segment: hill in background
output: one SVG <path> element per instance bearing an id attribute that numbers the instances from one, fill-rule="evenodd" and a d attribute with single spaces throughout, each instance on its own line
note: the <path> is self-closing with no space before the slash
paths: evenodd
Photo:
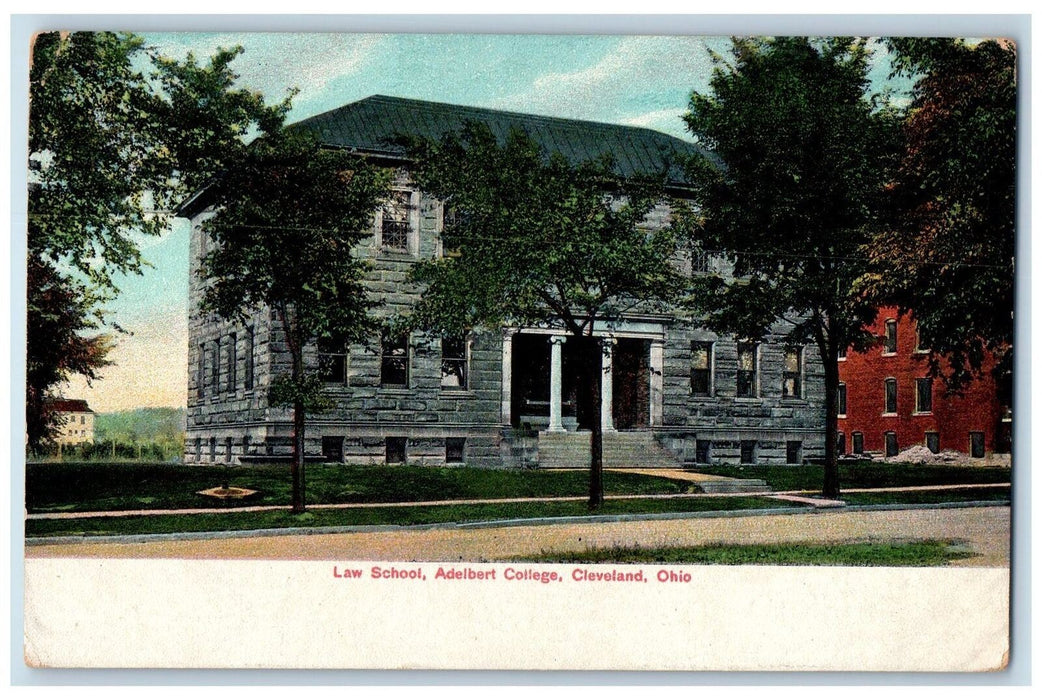
<path id="1" fill-rule="evenodd" d="M 115 439 L 119 442 L 132 444 L 141 443 L 183 443 L 187 412 L 185 408 L 141 408 L 130 410 L 95 414 L 95 441 L 100 442 Z"/>

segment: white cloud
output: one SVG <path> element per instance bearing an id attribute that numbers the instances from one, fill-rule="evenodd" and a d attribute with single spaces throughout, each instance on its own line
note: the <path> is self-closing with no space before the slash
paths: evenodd
<path id="1" fill-rule="evenodd" d="M 682 129 L 678 118 L 685 108 L 690 90 L 705 89 L 712 69 L 712 62 L 707 50 L 707 42 L 718 43 L 720 38 L 661 36 L 633 36 L 620 38 L 611 51 L 607 53 L 595 64 L 570 72 L 551 72 L 538 77 L 526 91 L 497 100 L 497 106 L 566 117 L 630 123 L 653 114 L 658 118 L 670 111 L 676 122 L 671 131 Z M 679 82 L 683 87 L 669 91 L 662 88 Z M 633 86 L 648 86 L 645 96 Z M 682 76 L 685 80 L 677 81 L 677 76 Z M 656 101 L 651 101 L 649 95 L 654 95 Z"/>
<path id="2" fill-rule="evenodd" d="M 202 62 L 219 47 L 227 48 L 240 45 L 246 50 L 231 66 L 240 76 L 238 85 L 261 91 L 270 101 L 281 99 L 289 89 L 300 88 L 299 99 L 306 99 L 319 93 L 331 80 L 359 72 L 386 37 L 382 35 L 335 33 L 294 34 L 290 33 L 246 33 L 211 35 L 187 34 L 167 34 L 150 37 L 161 53 L 174 57 L 184 57 L 190 50 Z"/>

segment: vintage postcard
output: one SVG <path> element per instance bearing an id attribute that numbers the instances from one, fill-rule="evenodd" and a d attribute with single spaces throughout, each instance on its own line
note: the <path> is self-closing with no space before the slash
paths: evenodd
<path id="1" fill-rule="evenodd" d="M 26 236 L 25 664 L 33 668 L 242 668 L 996 672 L 1009 663 L 1018 43 L 1006 38 L 560 34 L 74 32 L 57 26 L 30 39 L 26 218 L 13 231 Z"/>

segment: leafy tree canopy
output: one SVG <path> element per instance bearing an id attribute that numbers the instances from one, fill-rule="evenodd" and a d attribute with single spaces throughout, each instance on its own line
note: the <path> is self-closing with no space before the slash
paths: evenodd
<path id="1" fill-rule="evenodd" d="M 561 154 L 546 154 L 522 131 L 512 131 L 502 145 L 485 125 L 474 123 L 440 141 L 414 141 L 410 148 L 415 182 L 421 189 L 445 201 L 444 258 L 419 263 L 414 269 L 414 278 L 428 286 L 411 319 L 419 327 L 454 333 L 481 325 L 546 325 L 577 335 L 591 334 L 595 319 L 610 321 L 636 309 L 650 310 L 678 288 L 679 278 L 671 261 L 678 243 L 671 228 L 652 229 L 643 223 L 665 196 L 660 183 L 653 178 L 625 181 L 612 173 L 610 160 L 571 165 Z"/>
<path id="2" fill-rule="evenodd" d="M 373 305 L 362 282 L 367 266 L 352 254 L 352 249 L 369 231 L 372 214 L 389 193 L 391 174 L 342 151 L 323 148 L 308 132 L 281 128 L 263 136 L 229 162 L 227 170 L 210 187 L 209 194 L 215 213 L 202 224 L 215 245 L 204 259 L 201 274 L 207 284 L 202 307 L 230 320 L 244 320 L 257 310 L 273 313 L 292 359 L 292 371 L 273 380 L 270 399 L 274 405 L 292 407 L 294 416 L 293 511 L 302 512 L 305 503 L 303 480 L 305 413 L 324 409 L 322 383 L 315 373 L 306 371 L 303 346 L 319 338 L 341 344 L 364 339 L 375 326 L 368 313 Z"/>
<path id="3" fill-rule="evenodd" d="M 997 369 L 1009 389 L 1013 339 L 1016 111 L 1016 50 L 1009 42 L 986 41 L 973 45 L 958 39 L 900 38 L 886 41 L 896 58 L 896 70 L 915 77 L 913 97 L 904 122 L 904 152 L 890 192 L 892 209 L 889 227 L 874 237 L 869 248 L 875 270 L 863 280 L 866 288 L 883 303 L 893 304 L 915 316 L 922 345 L 931 349 L 931 369 L 956 390 L 987 365 L 989 355 L 1000 357 Z"/>
<path id="4" fill-rule="evenodd" d="M 883 198 L 896 151 L 896 116 L 866 96 L 869 51 L 863 39 L 755 38 L 734 40 L 730 56 L 714 55 L 715 67 L 708 94 L 693 94 L 685 119 L 692 134 L 716 158 L 697 157 L 690 166 L 700 218 L 690 232 L 706 249 L 720 252 L 733 266 L 734 276 L 697 278 L 690 301 L 711 328 L 749 338 L 760 338 L 782 319 L 789 320 L 787 342 L 796 345 L 813 341 L 825 366 L 826 412 L 826 492 L 838 493 L 835 406 L 838 375 L 836 360 L 840 348 L 868 343 L 863 327 L 876 317 L 873 304 L 854 291 L 854 282 L 868 270 L 862 247 L 881 224 Z"/>

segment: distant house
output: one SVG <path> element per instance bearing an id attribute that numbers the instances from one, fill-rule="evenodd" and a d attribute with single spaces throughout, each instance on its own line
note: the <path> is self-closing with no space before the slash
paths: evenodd
<path id="1" fill-rule="evenodd" d="M 56 441 L 61 444 L 68 445 L 93 442 L 94 438 L 94 422 L 95 414 L 85 400 L 73 399 L 56 399 L 47 403 L 49 409 L 59 415 L 59 432 L 56 437 Z"/>
<path id="2" fill-rule="evenodd" d="M 576 350 L 562 330 L 543 327 L 476 328 L 465 337 L 387 336 L 347 347 L 310 346 L 305 362 L 322 373 L 335 406 L 327 413 L 308 417 L 306 448 L 309 458 L 361 464 L 455 464 L 556 467 L 589 465 L 591 407 L 585 405 L 576 383 Z M 606 346 L 602 419 L 605 465 L 676 466 L 686 463 L 798 463 L 824 457 L 824 379 L 815 353 L 784 345 L 783 329 L 752 342 L 714 334 L 680 311 L 674 314 L 632 312 L 618 322 L 597 324 L 594 333 Z M 445 204 L 414 187 L 404 152 L 391 138 L 403 132 L 432 138 L 461 129 L 468 120 L 484 123 L 501 139 L 513 128 L 522 129 L 542 147 L 577 162 L 609 154 L 622 177 L 670 172 L 668 192 L 675 197 L 689 196 L 683 173 L 669 164 L 698 150 L 697 145 L 645 128 L 571 120 L 374 95 L 298 123 L 331 148 L 347 149 L 397 171 L 394 197 L 376 213 L 356 254 L 370 261 L 368 289 L 386 314 L 409 307 L 423 291 L 409 280 L 409 269 L 420 259 L 440 256 Z M 192 219 L 186 463 L 233 463 L 288 458 L 292 451 L 291 415 L 268 404 L 268 386 L 289 364 L 283 336 L 268 311 L 260 309 L 243 323 L 228 323 L 200 309 L 204 283 L 199 276 L 200 260 L 212 245 L 201 225 L 210 214 L 205 189 L 181 205 L 180 215 Z M 721 262 L 702 253 L 681 266 L 692 274 L 727 274 Z M 648 227 L 663 226 L 670 209 L 663 203 L 649 216 Z"/>
<path id="3" fill-rule="evenodd" d="M 934 453 L 951 450 L 982 460 L 996 454 L 1010 453 L 1010 407 L 1002 405 L 987 362 L 981 378 L 973 381 L 959 394 L 948 395 L 942 382 L 928 377 L 928 348 L 921 348 L 914 320 L 907 315 L 899 316 L 895 308 L 882 308 L 870 331 L 883 342 L 862 353 L 851 352 L 840 359 L 839 416 L 839 451 L 857 454 L 868 453 L 883 457 L 892 456 L 912 446 L 922 445 Z"/>

